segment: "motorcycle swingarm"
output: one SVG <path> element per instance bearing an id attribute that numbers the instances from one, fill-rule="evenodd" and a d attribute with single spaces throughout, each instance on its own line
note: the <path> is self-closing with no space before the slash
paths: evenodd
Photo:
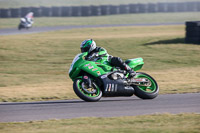
<path id="1" fill-rule="evenodd" d="M 142 86 L 146 86 L 147 87 L 151 86 L 151 81 L 149 79 L 145 78 L 132 78 L 130 82 L 131 85 Z"/>

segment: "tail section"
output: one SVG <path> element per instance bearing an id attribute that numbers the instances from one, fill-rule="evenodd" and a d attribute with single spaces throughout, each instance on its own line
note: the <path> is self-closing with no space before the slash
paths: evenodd
<path id="1" fill-rule="evenodd" d="M 136 58 L 132 59 L 129 59 L 124 62 L 129 66 L 135 71 L 140 70 L 144 64 L 143 59 L 144 58 Z"/>

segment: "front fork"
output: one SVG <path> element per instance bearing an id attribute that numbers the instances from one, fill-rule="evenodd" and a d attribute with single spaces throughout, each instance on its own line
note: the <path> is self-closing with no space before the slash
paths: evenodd
<path id="1" fill-rule="evenodd" d="M 83 82 L 89 87 L 87 88 L 91 88 L 92 86 L 92 82 L 90 78 L 88 77 L 90 76 L 84 75 L 82 78 Z"/>

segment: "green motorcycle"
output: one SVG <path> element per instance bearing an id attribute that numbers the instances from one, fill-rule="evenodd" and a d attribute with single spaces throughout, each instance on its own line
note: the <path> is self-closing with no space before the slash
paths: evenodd
<path id="1" fill-rule="evenodd" d="M 107 60 L 108 59 L 106 55 L 93 55 L 88 59 L 86 61 L 85 57 L 89 54 L 86 52 L 84 53 L 78 54 L 74 59 L 69 70 L 69 75 L 70 77 L 73 81 L 73 87 L 74 91 L 78 97 L 79 97 L 83 100 L 88 102 L 92 102 L 99 101 L 103 95 L 103 97 L 129 96 L 131 96 L 134 94 L 138 97 L 142 99 L 152 99 L 158 96 L 159 89 L 158 85 L 154 78 L 147 74 L 142 72 L 136 72 L 136 75 L 134 77 L 130 77 L 128 73 L 125 71 L 115 67 L 111 66 Z M 142 58 L 137 58 L 133 59 L 129 59 L 124 62 L 129 65 L 134 71 L 137 71 L 141 69 L 144 63 Z"/>

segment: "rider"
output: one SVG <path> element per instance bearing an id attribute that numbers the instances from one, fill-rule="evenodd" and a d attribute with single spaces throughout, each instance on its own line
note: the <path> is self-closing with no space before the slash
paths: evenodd
<path id="1" fill-rule="evenodd" d="M 86 60 L 90 58 L 91 56 L 96 55 L 104 56 L 108 55 L 106 50 L 104 48 L 100 47 L 96 47 L 96 45 L 95 41 L 91 39 L 86 39 L 88 40 L 85 40 L 81 43 L 80 48 L 81 48 L 81 52 L 88 52 L 88 54 L 86 58 Z M 108 57 L 108 62 L 113 66 L 119 67 L 123 70 L 126 70 L 129 74 L 130 77 L 134 77 L 136 73 L 124 62 L 122 60 L 120 57 L 114 57 L 110 55 Z"/>

